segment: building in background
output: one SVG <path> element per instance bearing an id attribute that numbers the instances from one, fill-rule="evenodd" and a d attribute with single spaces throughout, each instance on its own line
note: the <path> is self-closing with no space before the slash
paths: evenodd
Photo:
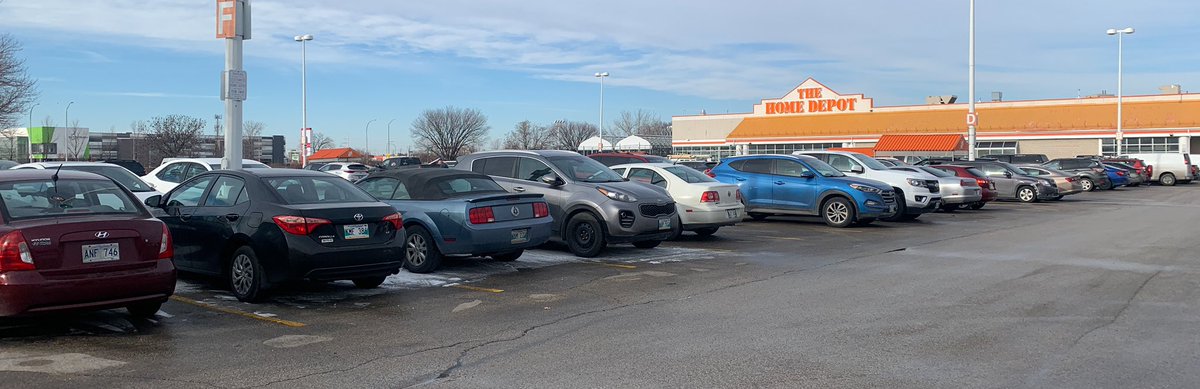
<path id="1" fill-rule="evenodd" d="M 318 150 L 308 157 L 307 161 L 310 163 L 319 162 L 363 162 L 366 156 L 363 154 L 351 148 L 336 148 L 334 149 L 328 149 Z"/>
<path id="2" fill-rule="evenodd" d="M 85 160 L 95 161 L 112 160 L 136 160 L 148 167 L 157 166 L 163 157 L 222 157 L 224 137 L 212 135 L 202 135 L 199 141 L 187 155 L 160 156 L 153 151 L 152 142 L 148 134 L 125 132 L 93 133 L 86 128 L 34 127 L 29 129 L 19 128 L 0 130 L 0 159 L 9 159 L 19 162 L 40 161 Z M 287 164 L 286 139 L 281 135 L 247 138 L 244 142 L 245 157 L 267 164 L 281 166 Z"/>

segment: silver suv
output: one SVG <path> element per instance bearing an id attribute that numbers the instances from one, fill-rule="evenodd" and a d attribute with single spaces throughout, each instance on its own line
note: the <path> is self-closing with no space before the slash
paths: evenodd
<path id="1" fill-rule="evenodd" d="M 554 223 L 552 238 L 564 241 L 575 255 L 582 257 L 595 257 L 609 243 L 631 242 L 638 248 L 653 248 L 672 235 L 680 226 L 675 204 L 670 196 L 661 188 L 641 183 L 625 181 L 621 176 L 598 162 L 574 152 L 548 150 L 544 151 L 497 151 L 481 152 L 458 158 L 456 169 L 469 170 L 488 175 L 510 192 L 543 194 L 549 204 Z"/>

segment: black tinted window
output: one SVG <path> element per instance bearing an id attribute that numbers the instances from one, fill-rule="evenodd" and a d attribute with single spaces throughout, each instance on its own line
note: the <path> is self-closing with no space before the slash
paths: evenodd
<path id="1" fill-rule="evenodd" d="M 283 177 L 266 179 L 267 184 L 275 190 L 286 203 L 293 204 L 327 203 L 332 204 L 348 202 L 370 202 L 375 201 L 371 196 L 347 181 L 338 177 L 331 176 L 327 177 L 303 177 L 287 178 Z"/>
<path id="2" fill-rule="evenodd" d="M 494 158 L 487 158 L 475 163 L 478 165 L 483 163 L 482 170 L 476 170 L 477 172 L 488 175 L 506 177 L 513 177 L 516 158 L 512 157 L 496 157 Z M 473 166 L 473 170 L 480 168 L 477 166 Z"/>
<path id="3" fill-rule="evenodd" d="M 749 160 L 745 160 L 740 170 L 745 172 L 754 173 L 769 174 L 771 170 L 771 159 L 751 159 Z"/>

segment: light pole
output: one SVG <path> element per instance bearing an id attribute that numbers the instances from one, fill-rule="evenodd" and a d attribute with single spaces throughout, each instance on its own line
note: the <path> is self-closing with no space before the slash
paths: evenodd
<path id="1" fill-rule="evenodd" d="M 1117 35 L 1118 41 L 1118 73 L 1117 102 L 1117 114 L 1115 151 L 1115 155 L 1120 156 L 1122 152 L 1123 131 L 1122 126 L 1123 72 L 1122 56 L 1123 46 L 1123 35 L 1128 34 L 1132 34 L 1135 30 L 1131 26 L 1123 29 L 1109 29 L 1106 31 L 1107 35 Z"/>
<path id="2" fill-rule="evenodd" d="M 365 154 L 369 154 L 369 127 L 372 122 L 377 121 L 377 119 L 372 119 L 366 123 L 366 127 L 364 130 L 364 150 L 363 150 Z"/>
<path id="3" fill-rule="evenodd" d="M 32 127 L 32 120 L 34 109 L 34 108 L 40 104 L 41 103 L 35 103 L 30 107 L 29 112 L 29 123 L 27 129 L 27 133 L 30 127 L 31 129 Z"/>
<path id="4" fill-rule="evenodd" d="M 975 111 L 975 4 L 975 0 L 971 0 L 969 12 L 969 70 L 968 85 L 969 89 L 968 94 L 968 114 L 967 118 L 968 130 L 968 141 L 969 151 L 968 160 L 975 161 L 977 152 L 976 147 L 976 129 L 977 117 Z"/>
<path id="5" fill-rule="evenodd" d="M 307 132 L 307 104 L 306 100 L 307 96 L 306 75 L 306 42 L 314 39 L 313 35 L 309 34 L 294 36 L 294 40 L 301 43 L 302 47 L 302 126 L 301 133 L 302 138 L 308 136 Z M 301 166 L 305 165 L 307 161 L 307 153 L 306 146 L 303 138 L 300 147 L 300 154 Z M 311 138 L 307 140 L 311 143 Z"/>
<path id="6" fill-rule="evenodd" d="M 70 101 L 68 105 L 66 107 L 64 115 L 64 125 L 62 126 L 66 127 L 69 126 L 69 110 L 74 101 Z"/>
<path id="7" fill-rule="evenodd" d="M 391 124 L 397 119 L 392 119 L 388 122 L 387 127 L 387 142 L 385 145 L 385 155 L 390 157 L 391 153 L 390 144 L 391 146 L 390 128 Z"/>
<path id="8" fill-rule="evenodd" d="M 598 148 L 600 152 L 604 152 L 603 146 L 604 146 L 603 142 L 604 112 L 604 79 L 609 76 L 609 72 L 598 72 L 593 75 L 600 79 L 600 111 L 599 134 L 600 139 Z"/>

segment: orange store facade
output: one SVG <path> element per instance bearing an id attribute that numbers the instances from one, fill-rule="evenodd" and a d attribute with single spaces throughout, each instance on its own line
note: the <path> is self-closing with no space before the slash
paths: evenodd
<path id="1" fill-rule="evenodd" d="M 967 134 L 967 103 L 876 107 L 872 99 L 861 94 L 840 94 L 810 77 L 781 98 L 763 99 L 750 113 L 679 116 L 672 117 L 674 155 L 687 155 L 699 159 L 717 159 L 733 155 L 783 153 L 834 148 L 872 148 L 882 135 L 927 134 Z M 1046 154 L 1052 158 L 1101 154 L 1108 155 L 1151 152 L 1200 153 L 1200 94 L 1174 94 L 1127 96 L 1123 99 L 1123 142 L 1120 154 L 1116 149 L 1116 97 L 1102 97 L 977 103 L 977 148 L 980 155 L 1025 153 Z"/>

